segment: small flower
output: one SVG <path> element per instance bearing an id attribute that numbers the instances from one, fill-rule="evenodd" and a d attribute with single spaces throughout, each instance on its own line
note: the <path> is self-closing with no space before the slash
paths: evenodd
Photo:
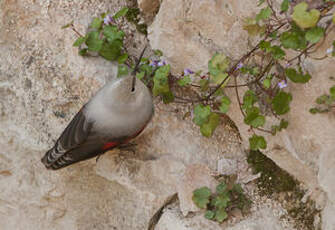
<path id="1" fill-rule="evenodd" d="M 203 75 L 199 78 L 204 79 L 206 78 L 206 75 Z"/>
<path id="2" fill-rule="evenodd" d="M 236 70 L 241 69 L 243 67 L 243 63 L 241 62 L 237 64 L 239 65 L 236 66 Z"/>
<path id="3" fill-rule="evenodd" d="M 157 66 L 161 67 L 159 66 L 163 66 L 167 64 L 167 62 L 163 60 L 162 60 L 158 62 L 157 65 Z"/>
<path id="4" fill-rule="evenodd" d="M 185 69 L 184 70 L 184 76 L 189 75 L 195 73 L 193 71 L 187 68 Z"/>
<path id="5" fill-rule="evenodd" d="M 287 87 L 287 83 L 286 80 L 283 80 L 279 82 L 278 85 L 279 88 L 282 89 L 286 87 Z"/>
<path id="6" fill-rule="evenodd" d="M 158 60 L 153 60 L 155 61 L 151 61 L 149 65 L 149 66 L 156 67 L 158 66 L 159 62 Z"/>
<path id="7" fill-rule="evenodd" d="M 108 25 L 115 22 L 113 16 L 111 15 L 106 15 L 104 19 L 104 24 Z"/>
<path id="8" fill-rule="evenodd" d="M 287 68 L 291 66 L 291 63 L 287 62 L 286 61 L 285 68 Z"/>
<path id="9" fill-rule="evenodd" d="M 333 46 L 329 48 L 326 50 L 326 53 L 329 54 L 333 53 Z"/>

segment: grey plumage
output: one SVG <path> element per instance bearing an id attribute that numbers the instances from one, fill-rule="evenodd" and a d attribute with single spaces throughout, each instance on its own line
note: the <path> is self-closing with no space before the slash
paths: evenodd
<path id="1" fill-rule="evenodd" d="M 118 146 L 127 142 L 132 138 L 136 137 L 146 126 L 153 116 L 153 104 L 152 97 L 148 88 L 140 80 L 136 79 L 134 90 L 132 83 L 134 79 L 134 75 L 129 75 L 125 77 L 116 79 L 102 87 L 97 93 L 75 116 L 63 132 L 56 142 L 54 147 L 49 150 L 42 159 L 43 164 L 49 169 L 59 169 L 79 161 L 85 160 L 102 154 L 110 149 Z"/>

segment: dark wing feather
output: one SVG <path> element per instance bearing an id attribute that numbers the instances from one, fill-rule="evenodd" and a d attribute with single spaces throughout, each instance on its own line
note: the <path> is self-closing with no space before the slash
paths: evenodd
<path id="1" fill-rule="evenodd" d="M 102 142 L 98 141 L 88 141 L 78 147 L 67 152 L 55 161 L 49 168 L 53 169 L 54 170 L 60 169 L 69 165 L 82 161 L 98 156 L 115 147 L 119 144 L 115 142 L 115 146 L 112 147 L 108 149 L 103 150 L 103 146 Z"/>
<path id="2" fill-rule="evenodd" d="M 43 164 L 48 168 L 60 158 L 69 151 L 76 148 L 82 144 L 87 139 L 90 134 L 92 126 L 93 126 L 93 122 L 88 121 L 83 112 L 84 106 L 74 117 L 56 142 L 53 148 L 46 152 L 46 153 L 42 159 Z"/>

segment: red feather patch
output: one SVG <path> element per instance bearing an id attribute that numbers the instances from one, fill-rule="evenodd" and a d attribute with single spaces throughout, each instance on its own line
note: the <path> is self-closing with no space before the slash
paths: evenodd
<path id="1" fill-rule="evenodd" d="M 114 147 L 119 143 L 117 142 L 109 142 L 105 144 L 102 149 L 105 150 L 107 150 Z"/>

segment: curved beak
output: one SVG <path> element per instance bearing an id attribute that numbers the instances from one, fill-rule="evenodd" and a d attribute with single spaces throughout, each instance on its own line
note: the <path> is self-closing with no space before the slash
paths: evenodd
<path id="1" fill-rule="evenodd" d="M 135 90 L 136 76 L 136 72 L 138 68 L 142 58 L 147 47 L 147 44 L 142 51 L 138 60 L 136 64 L 134 69 L 131 74 L 133 75 L 132 84 L 131 91 L 134 91 Z"/>

